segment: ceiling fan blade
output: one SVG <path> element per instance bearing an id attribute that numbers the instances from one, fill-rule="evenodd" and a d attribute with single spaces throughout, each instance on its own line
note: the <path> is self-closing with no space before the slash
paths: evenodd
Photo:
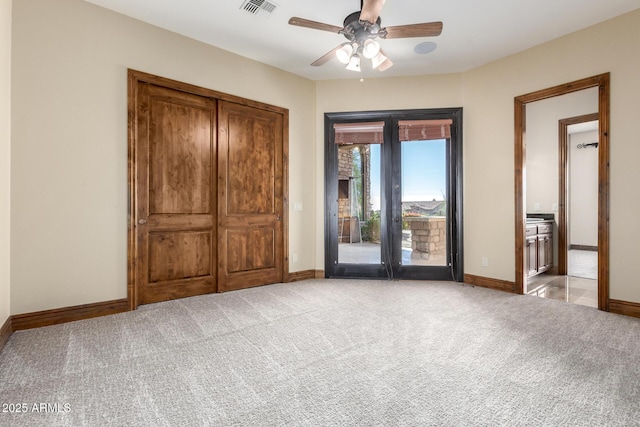
<path id="1" fill-rule="evenodd" d="M 312 63 L 310 64 L 313 66 L 320 66 L 326 63 L 331 59 L 336 57 L 336 51 L 342 47 L 342 44 L 337 46 L 333 49 Z"/>
<path id="2" fill-rule="evenodd" d="M 362 21 L 366 21 L 373 25 L 378 19 L 385 1 L 386 0 L 364 0 L 359 20 Z"/>
<path id="3" fill-rule="evenodd" d="M 380 53 L 382 53 L 386 58 L 386 60 L 376 68 L 381 72 L 386 70 L 390 68 L 394 65 L 385 52 L 381 50 Z"/>
<path id="4" fill-rule="evenodd" d="M 325 31 L 336 33 L 340 33 L 344 28 L 332 25 L 297 17 L 293 17 L 287 22 L 291 25 L 320 30 Z"/>
<path id="5" fill-rule="evenodd" d="M 396 26 L 386 27 L 383 32 L 386 31 L 386 35 L 380 35 L 384 38 L 388 39 L 397 38 L 426 37 L 439 36 L 442 31 L 443 23 L 439 21 L 435 22 L 415 24 Z"/>

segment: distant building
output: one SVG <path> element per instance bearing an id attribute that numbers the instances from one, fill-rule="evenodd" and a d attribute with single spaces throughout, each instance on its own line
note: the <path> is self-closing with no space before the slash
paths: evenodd
<path id="1" fill-rule="evenodd" d="M 446 213 L 446 202 L 441 200 L 442 201 L 431 200 L 433 201 L 420 201 L 402 202 L 402 210 L 403 214 L 409 213 L 413 213 L 422 216 L 444 216 Z"/>

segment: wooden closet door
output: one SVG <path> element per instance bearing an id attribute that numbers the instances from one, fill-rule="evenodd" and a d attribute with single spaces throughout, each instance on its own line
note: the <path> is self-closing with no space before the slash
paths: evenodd
<path id="1" fill-rule="evenodd" d="M 216 207 L 215 203 L 216 151 L 216 102 L 208 98 L 140 82 L 138 92 L 135 158 L 136 168 L 135 226 L 136 230 L 136 279 L 138 286 L 138 303 L 142 304 L 208 293 L 216 292 Z"/>
<path id="2" fill-rule="evenodd" d="M 283 236 L 283 188 L 284 183 L 283 164 L 283 114 L 249 106 L 220 101 L 218 115 L 218 283 L 219 292 L 279 282 L 283 280 L 284 245 Z"/>

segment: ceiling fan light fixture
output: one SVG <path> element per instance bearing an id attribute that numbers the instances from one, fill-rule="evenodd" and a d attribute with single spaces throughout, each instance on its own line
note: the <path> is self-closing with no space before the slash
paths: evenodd
<path id="1" fill-rule="evenodd" d="M 380 45 L 377 41 L 370 39 L 369 39 L 364 42 L 362 52 L 364 57 L 368 58 L 366 59 L 371 59 L 375 57 L 379 54 L 380 49 Z"/>
<path id="2" fill-rule="evenodd" d="M 372 63 L 372 68 L 375 69 L 377 68 L 386 61 L 389 59 L 384 55 L 380 51 L 376 56 L 371 59 Z"/>
<path id="3" fill-rule="evenodd" d="M 346 65 L 346 69 L 354 71 L 361 71 L 361 57 L 367 58 L 365 62 L 371 61 L 372 68 L 383 71 L 394 65 L 386 55 L 377 39 L 397 39 L 440 36 L 444 24 L 440 21 L 382 27 L 380 13 L 385 0 L 360 0 L 361 10 L 350 14 L 344 19 L 342 27 L 337 26 L 298 17 L 291 17 L 288 21 L 290 25 L 324 31 L 344 36 L 349 42 L 340 44 L 313 62 L 310 66 L 321 66 L 335 57 L 341 63 Z M 434 50 L 436 46 L 434 42 L 422 42 L 415 47 L 415 53 L 425 54 Z M 251 2 L 257 7 L 264 2 L 270 4 L 268 0 L 241 0 L 246 3 Z"/>
<path id="4" fill-rule="evenodd" d="M 350 43 L 345 43 L 337 50 L 336 51 L 336 56 L 339 62 L 343 63 L 344 64 L 349 64 L 350 61 L 353 53 L 353 48 Z"/>
<path id="5" fill-rule="evenodd" d="M 348 70 L 360 72 L 361 70 L 360 63 L 360 59 L 358 55 L 354 54 L 351 58 L 346 68 Z"/>

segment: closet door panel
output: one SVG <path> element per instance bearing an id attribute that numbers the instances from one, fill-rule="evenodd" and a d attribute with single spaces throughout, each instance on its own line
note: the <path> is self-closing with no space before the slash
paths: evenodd
<path id="1" fill-rule="evenodd" d="M 138 93 L 136 162 L 137 172 L 136 201 L 137 269 L 138 299 L 141 304 L 208 293 L 216 291 L 215 194 L 216 106 L 214 101 L 208 98 L 149 84 L 140 84 Z"/>
<path id="2" fill-rule="evenodd" d="M 282 114 L 249 106 L 220 101 L 218 115 L 219 119 L 218 134 L 219 147 L 218 152 L 218 246 L 218 286 L 221 291 L 238 289 L 283 281 L 283 152 L 283 119 Z"/>

